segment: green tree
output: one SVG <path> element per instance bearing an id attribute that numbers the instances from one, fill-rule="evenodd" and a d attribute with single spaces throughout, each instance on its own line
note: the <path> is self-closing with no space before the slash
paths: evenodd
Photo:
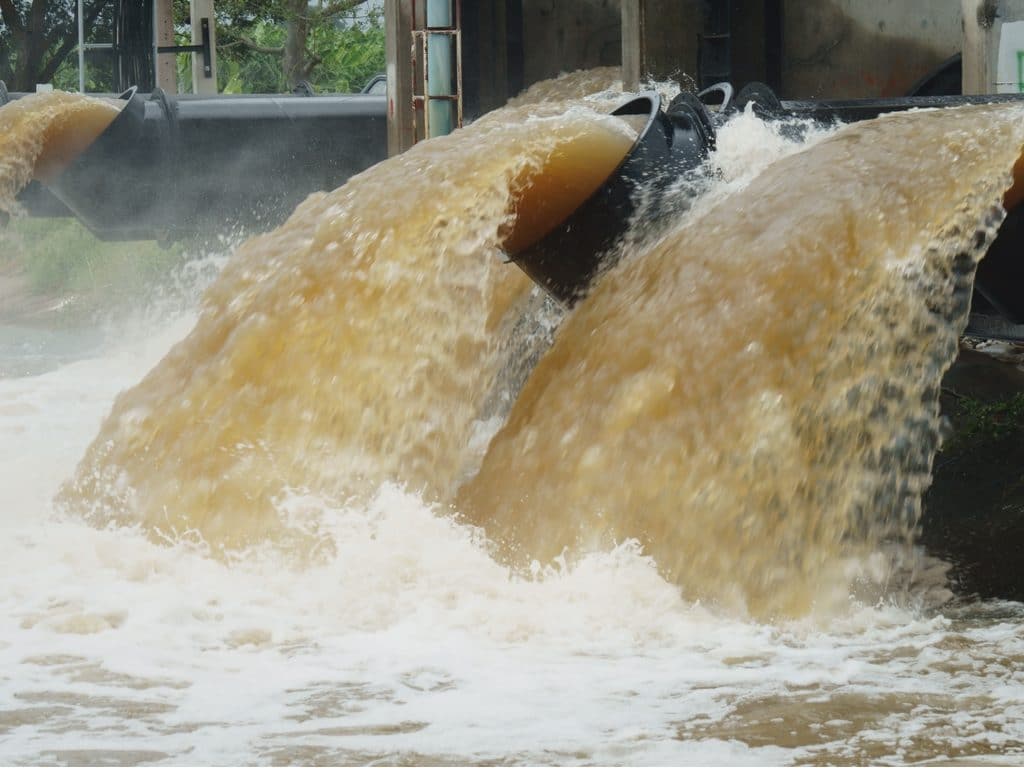
<path id="1" fill-rule="evenodd" d="M 340 92 L 357 90 L 374 74 L 384 69 L 384 42 L 383 19 L 378 5 L 370 0 L 219 0 L 215 3 L 221 90 L 228 92 L 286 92 L 302 81 L 310 81 L 318 90 Z M 0 77 L 13 90 L 33 90 L 35 83 L 52 82 L 59 88 L 74 90 L 78 83 L 78 59 L 71 55 L 78 43 L 77 0 L 0 0 Z M 113 20 L 124 0 L 85 0 L 86 40 L 111 40 Z M 91 56 L 85 83 L 88 91 L 108 91 L 114 88 L 113 56 L 97 53 Z M 178 36 L 183 44 L 188 41 L 189 0 L 174 0 L 174 15 L 181 23 Z M 189 85 L 188 56 L 182 56 L 180 70 L 185 86 Z"/>
<path id="2" fill-rule="evenodd" d="M 347 92 L 358 91 L 374 76 L 385 69 L 385 33 L 382 18 L 378 15 L 369 15 L 367 23 L 341 27 L 322 25 L 311 35 L 310 46 L 320 57 L 321 62 L 314 74 L 313 85 L 321 90 L 331 92 Z"/>
<path id="3" fill-rule="evenodd" d="M 384 44 L 383 19 L 379 10 L 368 0 L 263 0 L 256 2 L 241 0 L 218 0 L 215 6 L 218 41 L 218 66 L 225 72 L 219 85 L 229 92 L 277 92 L 290 90 L 304 80 L 326 90 L 354 90 L 384 66 Z M 187 0 L 175 0 L 175 18 L 187 20 L 189 13 Z"/>
<path id="4" fill-rule="evenodd" d="M 50 83 L 78 43 L 77 0 L 0 0 L 0 80 L 4 80 L 12 91 L 32 91 L 36 83 Z M 85 4 L 84 24 L 88 38 L 98 29 L 112 27 L 114 7 L 112 0 L 93 0 Z"/>

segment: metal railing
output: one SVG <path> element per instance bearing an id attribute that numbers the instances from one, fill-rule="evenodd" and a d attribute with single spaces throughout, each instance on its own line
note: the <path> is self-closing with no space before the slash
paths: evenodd
<path id="1" fill-rule="evenodd" d="M 454 0 L 450 8 L 449 24 L 431 25 L 428 19 L 423 28 L 412 30 L 411 37 L 413 132 L 414 142 L 420 139 L 418 115 L 422 111 L 423 138 L 430 138 L 436 135 L 443 135 L 463 125 L 463 104 L 461 10 L 462 0 Z M 448 55 L 442 54 L 435 60 L 435 72 L 431 70 L 431 43 L 444 42 Z M 432 107 L 445 104 L 445 113 Z M 447 112 L 448 120 L 442 119 Z M 413 17 L 416 18 L 415 3 Z M 448 65 L 443 62 L 447 57 Z"/>

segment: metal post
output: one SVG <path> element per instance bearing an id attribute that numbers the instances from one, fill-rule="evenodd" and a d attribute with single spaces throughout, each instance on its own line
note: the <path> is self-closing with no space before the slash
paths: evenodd
<path id="1" fill-rule="evenodd" d="M 388 140 L 389 154 L 394 155 L 404 151 L 414 144 L 413 74 L 412 58 L 410 54 L 410 37 L 415 25 L 414 0 L 385 0 L 387 94 L 388 104 Z"/>
<path id="2" fill-rule="evenodd" d="M 159 53 L 159 48 L 173 46 L 175 42 L 174 31 L 173 0 L 155 0 L 153 5 L 154 13 L 154 60 L 156 68 L 155 84 L 169 94 L 174 94 L 178 93 L 177 74 L 177 61 L 176 54 L 170 53 Z"/>
<path id="3" fill-rule="evenodd" d="M 79 92 L 85 94 L 85 43 L 84 20 L 84 0 L 78 0 L 77 6 L 78 46 L 79 80 Z"/>
<path id="4" fill-rule="evenodd" d="M 623 86 L 626 91 L 638 92 L 642 74 L 644 55 L 645 37 L 644 33 L 645 19 L 645 7 L 644 0 L 622 0 L 622 64 Z"/>
<path id="5" fill-rule="evenodd" d="M 994 17 L 987 16 L 985 11 L 988 6 L 981 0 L 962 0 L 962 8 L 964 23 L 964 40 L 962 48 L 962 93 L 971 95 L 988 93 L 990 89 L 989 82 L 991 50 L 991 37 L 989 31 L 995 22 Z"/>
<path id="6" fill-rule="evenodd" d="M 192 53 L 193 92 L 202 95 L 214 95 L 218 94 L 216 56 L 216 29 L 213 0 L 190 0 L 190 7 L 192 38 L 193 45 L 198 45 L 209 51 L 209 59 L 198 53 Z"/>

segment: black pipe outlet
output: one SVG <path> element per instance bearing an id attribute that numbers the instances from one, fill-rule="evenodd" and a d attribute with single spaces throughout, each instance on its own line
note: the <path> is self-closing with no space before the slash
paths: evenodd
<path id="1" fill-rule="evenodd" d="M 773 90 L 763 83 L 753 82 L 743 87 L 732 102 L 729 112 L 742 111 L 751 102 L 755 113 L 764 119 L 783 118 L 787 117 L 813 120 L 825 124 L 856 122 L 876 118 L 884 114 L 915 109 L 939 109 L 973 105 L 981 105 L 1007 103 L 1023 103 L 1024 94 L 936 95 L 920 95 L 866 99 L 826 100 L 780 100 Z"/>
<path id="2" fill-rule="evenodd" d="M 652 92 L 630 100 L 611 113 L 618 116 L 647 116 L 646 123 L 627 155 L 603 185 L 562 223 L 536 243 L 509 258 L 537 283 L 563 304 L 571 306 L 584 294 L 598 274 L 611 266 L 617 258 L 615 247 L 642 203 L 644 216 L 656 218 L 663 209 L 667 187 L 702 166 L 714 144 L 714 127 L 703 105 L 692 94 L 683 94 L 672 102 L 666 112 L 661 111 L 661 96 Z M 672 202 L 677 211 L 680 200 Z"/>
<path id="3" fill-rule="evenodd" d="M 313 191 L 333 189 L 387 156 L 386 98 L 362 95 L 304 97 L 275 96 L 171 97 L 158 89 L 148 98 L 132 90 L 121 96 L 128 103 L 102 135 L 47 187 L 97 236 L 106 240 L 149 239 L 174 240 L 234 231 L 266 231 L 281 223 L 302 200 Z"/>
<path id="4" fill-rule="evenodd" d="M 709 113 L 698 97 L 683 93 L 662 113 L 658 94 L 649 93 L 630 100 L 611 114 L 620 115 L 648 115 L 646 125 L 629 153 L 603 186 L 550 234 L 510 258 L 535 281 L 565 305 L 571 306 L 583 295 L 596 277 L 616 261 L 615 245 L 627 229 L 642 197 L 655 201 L 641 212 L 645 217 L 656 218 L 667 209 L 665 191 L 673 183 L 700 168 L 714 145 L 715 128 Z M 768 86 L 755 82 L 742 89 L 731 102 L 725 89 L 719 120 L 751 104 L 763 119 L 803 118 L 823 123 L 854 122 L 913 108 L 939 108 L 1022 101 L 1023 95 L 931 96 L 833 101 L 781 101 Z M 1018 328 L 1024 327 L 1024 268 L 1018 256 L 1024 246 L 1024 210 L 1011 211 L 979 267 L 976 280 L 976 305 L 981 299 Z M 693 186 L 691 195 L 697 194 L 700 188 Z M 685 197 L 685 185 L 677 189 Z"/>

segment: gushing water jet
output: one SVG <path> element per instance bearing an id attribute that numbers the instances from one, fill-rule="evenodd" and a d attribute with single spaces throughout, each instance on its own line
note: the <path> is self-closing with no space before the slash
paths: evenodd
<path id="1" fill-rule="evenodd" d="M 773 596 L 791 580 L 808 585 L 846 552 L 846 538 L 912 525 L 939 435 L 931 398 L 965 316 L 975 260 L 993 232 L 1003 173 L 1020 155 L 1015 112 L 1005 105 L 893 118 L 850 128 L 758 179 L 758 191 L 729 199 L 744 215 L 738 222 L 718 209 L 695 222 L 669 221 L 669 236 L 614 266 L 617 242 L 631 219 L 678 210 L 702 185 L 675 186 L 680 177 L 705 175 L 716 122 L 691 96 L 674 101 L 663 114 L 656 96 L 627 101 L 615 118 L 584 109 L 545 118 L 527 108 L 487 117 L 466 132 L 425 144 L 303 205 L 283 228 L 244 247 L 207 298 L 207 310 L 193 334 L 136 389 L 122 397 L 64 496 L 98 522 L 142 522 L 158 534 L 191 529 L 229 549 L 269 536 L 288 542 L 277 515 L 280 494 L 299 486 L 339 497 L 370 494 L 382 482 L 407 482 L 431 500 L 449 501 L 520 557 L 548 560 L 564 548 L 638 537 L 668 575 L 701 596 L 727 585 L 760 611 L 800 612 L 808 595 Z M 527 385 L 475 477 L 463 486 L 469 430 L 501 368 L 499 329 L 512 327 L 524 284 L 511 269 L 486 262 L 502 245 L 532 270 L 531 277 L 575 311 Z M 923 126 L 949 168 L 909 153 L 908 137 Z M 715 553 L 687 550 L 697 527 L 736 545 Z M 590 242 L 580 236 L 579 213 L 607 228 Z M 986 117 L 999 122 L 993 150 L 975 129 Z M 416 178 L 422 193 L 395 199 Z M 764 535 L 777 542 L 777 553 L 759 550 Z M 762 570 L 736 574 L 736 558 Z M 575 260 L 565 270 L 553 241 Z M 384 217 L 378 191 L 396 205 Z M 638 122 L 639 139 L 619 118 Z M 625 462 L 631 471 L 625 483 L 616 471 Z"/>

